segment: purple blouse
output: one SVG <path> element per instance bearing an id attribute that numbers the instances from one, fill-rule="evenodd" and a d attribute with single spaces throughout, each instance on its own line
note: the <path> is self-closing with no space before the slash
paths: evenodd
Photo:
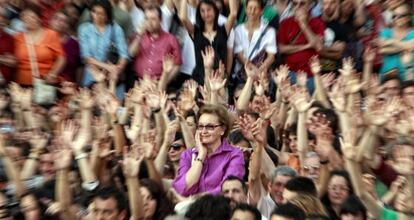
<path id="1" fill-rule="evenodd" d="M 245 166 L 243 154 L 241 150 L 230 145 L 227 140 L 223 140 L 222 144 L 215 152 L 208 156 L 205 159 L 199 181 L 190 188 L 186 189 L 186 184 L 185 177 L 194 160 L 198 156 L 198 151 L 194 148 L 182 152 L 180 160 L 180 164 L 176 178 L 174 179 L 173 186 L 178 193 L 184 196 L 188 196 L 200 193 L 207 192 L 213 194 L 219 194 L 221 191 L 221 184 L 228 176 L 233 175 L 243 179 L 245 171 Z"/>

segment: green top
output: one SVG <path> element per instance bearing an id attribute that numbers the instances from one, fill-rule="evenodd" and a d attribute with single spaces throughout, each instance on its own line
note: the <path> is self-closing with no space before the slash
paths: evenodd
<path id="1" fill-rule="evenodd" d="M 269 5 L 270 6 L 265 6 L 265 9 L 264 7 L 262 15 L 262 19 L 265 23 L 269 23 L 272 19 L 278 15 L 278 13 L 273 6 Z M 239 16 L 237 20 L 237 24 L 241 24 L 245 22 L 247 18 L 246 15 L 246 9 L 245 0 L 242 1 L 243 6 L 240 11 Z"/>
<path id="2" fill-rule="evenodd" d="M 381 213 L 380 220 L 398 220 L 398 216 L 399 216 L 398 212 L 394 211 L 394 210 L 383 207 L 381 211 Z M 413 220 L 414 220 L 414 216 L 411 216 L 410 219 Z"/>

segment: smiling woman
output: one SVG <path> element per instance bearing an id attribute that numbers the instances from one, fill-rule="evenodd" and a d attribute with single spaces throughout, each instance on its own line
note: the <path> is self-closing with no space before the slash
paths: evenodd
<path id="1" fill-rule="evenodd" d="M 196 134 L 196 144 L 195 148 L 184 151 L 181 155 L 180 164 L 177 175 L 174 181 L 173 185 L 177 192 L 185 196 L 206 192 L 217 194 L 221 192 L 221 183 L 225 180 L 227 176 L 232 175 L 242 178 L 245 171 L 243 153 L 238 149 L 229 144 L 226 139 L 230 123 L 227 111 L 223 106 L 213 105 L 205 105 L 199 112 L 198 122 Z"/>

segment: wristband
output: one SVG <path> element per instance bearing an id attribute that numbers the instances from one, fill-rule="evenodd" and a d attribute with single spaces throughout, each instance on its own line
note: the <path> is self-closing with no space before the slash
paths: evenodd
<path id="1" fill-rule="evenodd" d="M 198 158 L 193 159 L 196 161 L 198 161 L 202 163 L 203 165 L 203 160 L 202 159 L 197 157 Z"/>
<path id="2" fill-rule="evenodd" d="M 78 160 L 83 159 L 88 157 L 88 154 L 86 153 L 81 153 L 75 157 L 75 160 Z"/>

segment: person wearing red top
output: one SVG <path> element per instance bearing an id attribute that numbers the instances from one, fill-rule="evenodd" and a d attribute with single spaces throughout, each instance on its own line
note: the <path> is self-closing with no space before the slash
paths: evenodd
<path id="1" fill-rule="evenodd" d="M 319 53 L 323 47 L 323 39 L 325 28 L 324 22 L 319 18 L 312 18 L 309 14 L 309 8 L 310 0 L 293 0 L 292 5 L 294 9 L 294 16 L 293 16 L 282 21 L 277 36 L 277 40 L 280 53 L 284 56 L 284 61 L 290 68 L 294 72 L 301 70 L 307 73 L 309 77 L 312 77 L 312 73 L 309 65 L 309 61 L 312 56 L 319 55 Z"/>
<path id="2" fill-rule="evenodd" d="M 28 0 L 28 2 L 36 5 L 41 8 L 42 13 L 41 18 L 42 24 L 44 27 L 48 27 L 49 26 L 49 22 L 54 14 L 65 7 L 65 1 L 63 0 Z"/>
<path id="3" fill-rule="evenodd" d="M 174 35 L 168 33 L 162 30 L 161 25 L 161 9 L 158 7 L 152 7 L 145 9 L 145 22 L 141 31 L 137 35 L 131 44 L 129 50 L 131 57 L 135 57 L 135 70 L 138 77 L 141 78 L 146 74 L 150 75 L 151 78 L 159 79 L 163 73 L 165 71 L 168 76 L 168 82 L 175 78 L 181 64 L 181 57 L 179 45 Z M 173 66 L 170 70 L 164 70 L 163 67 L 163 61 L 166 56 L 172 56 Z"/>
<path id="4" fill-rule="evenodd" d="M 0 82 L 2 83 L 10 81 L 10 76 L 11 78 L 13 68 L 16 64 L 16 59 L 14 55 L 14 41 L 13 37 L 5 32 L 4 31 L 4 27 L 6 26 L 7 22 L 7 17 L 6 12 L 4 8 L 0 8 L 0 78 L 1 78 Z"/>

